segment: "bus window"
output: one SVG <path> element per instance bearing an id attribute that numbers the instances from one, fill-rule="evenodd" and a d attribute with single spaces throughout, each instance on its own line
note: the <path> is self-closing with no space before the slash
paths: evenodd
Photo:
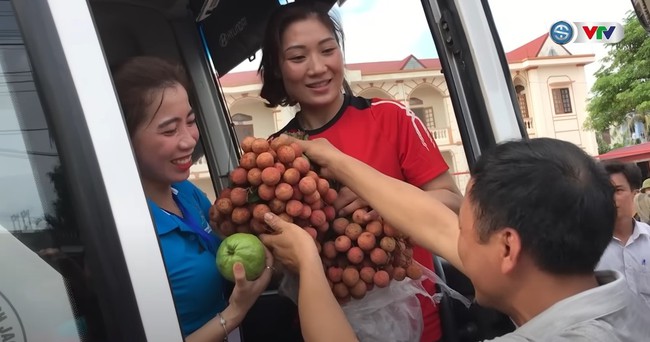
<path id="1" fill-rule="evenodd" d="M 56 142 L 52 137 L 39 96 L 27 53 L 10 1 L 0 1 L 0 26 L 3 32 L 0 41 L 0 149 L 0 233 L 0 341 L 106 341 L 106 332 L 101 311 L 96 298 L 90 270 L 85 260 L 87 251 L 81 238 L 65 177 L 66 170 L 61 164 Z"/>
<path id="2" fill-rule="evenodd" d="M 220 166 L 237 159 L 230 133 L 215 132 L 219 127 L 220 111 L 213 75 L 202 70 L 205 59 L 196 25 L 189 13 L 181 8 L 178 13 L 172 14 L 157 10 L 155 6 L 164 6 L 168 4 L 151 2 L 149 6 L 138 6 L 122 2 L 91 1 L 90 5 L 108 63 L 114 72 L 123 63 L 133 57 L 140 56 L 153 56 L 183 65 L 191 84 L 188 88 L 188 95 L 196 117 L 200 132 L 200 139 L 192 155 L 193 164 L 190 169 L 188 180 L 199 187 L 207 196 L 210 202 L 215 201 L 215 183 L 219 184 L 221 175 L 228 176 L 228 167 L 221 173 Z M 169 236 L 186 236 L 184 232 L 157 235 L 167 268 L 167 275 L 171 280 L 171 288 L 175 287 L 186 274 L 178 271 L 187 260 L 175 251 L 170 252 Z M 174 303 L 183 323 L 193 320 L 193 313 L 186 314 L 197 302 L 188 303 L 183 292 Z M 206 261 L 209 257 L 209 252 L 200 256 L 207 271 L 212 264 L 214 276 L 207 278 L 211 285 L 215 279 L 217 271 L 213 256 L 210 262 Z M 211 301 L 202 301 L 205 305 L 198 310 L 201 319 L 216 314 L 210 306 Z M 217 162 L 212 165 L 208 164 L 208 155 L 216 156 Z M 161 224 L 154 208 L 153 214 L 154 224 Z M 224 284 L 224 295 L 228 295 L 231 284 Z M 218 292 L 213 292 L 213 298 L 223 296 Z M 188 240 L 192 243 L 193 234 Z M 211 290 L 203 288 L 207 293 Z M 212 291 L 220 291 L 216 287 Z"/>
<path id="3" fill-rule="evenodd" d="M 396 101 L 411 111 L 423 124 L 441 151 L 458 188 L 464 190 L 467 181 L 468 165 L 449 87 L 447 86 L 437 51 L 427 27 L 427 22 L 420 1 L 410 0 L 404 2 L 349 0 L 341 6 L 335 5 L 331 12 L 341 22 L 345 37 L 344 45 L 346 78 L 354 95 L 369 99 L 378 98 Z M 297 107 L 282 107 L 268 108 L 259 94 L 261 82 L 257 74 L 262 52 L 256 52 L 254 60 L 244 62 L 220 78 L 221 84 L 235 128 L 241 140 L 245 135 L 265 137 L 283 128 L 295 115 Z M 377 26 L 372 23 L 381 21 L 402 22 L 399 31 L 389 25 Z M 209 28 L 211 23 L 208 17 L 205 26 Z"/>
<path id="4" fill-rule="evenodd" d="M 216 199 L 216 193 L 213 186 L 212 179 L 205 155 L 201 155 L 195 162 L 190 169 L 190 176 L 189 180 L 195 185 L 204 191 L 204 192 L 211 202 L 214 202 Z"/>
<path id="5" fill-rule="evenodd" d="M 444 163 L 454 184 L 463 193 L 469 180 L 469 169 L 482 150 L 500 141 L 521 138 L 525 134 L 515 115 L 514 97 L 508 87 L 505 69 L 507 65 L 500 60 L 502 54 L 494 44 L 481 4 L 434 1 L 349 0 L 345 1 L 322 1 L 331 5 L 330 15 L 339 21 L 344 32 L 344 74 L 346 82 L 341 85 L 348 98 L 355 98 L 358 104 L 366 101 L 390 103 L 399 108 L 422 130 L 422 137 L 428 137 L 440 152 L 439 163 Z M 262 55 L 259 51 L 250 58 L 225 74 L 220 70 L 219 54 L 220 33 L 227 32 L 215 18 L 209 17 L 204 21 L 208 52 L 212 55 L 225 101 L 239 139 L 247 135 L 266 137 L 290 124 L 300 110 L 299 106 L 267 106 L 269 100 L 261 97 L 262 82 L 257 72 Z M 453 305 L 440 307 L 439 315 L 445 324 L 441 333 L 445 340 L 480 340 L 500 335 L 514 329 L 508 319 L 498 313 L 475 306 L 469 312 L 461 308 L 453 309 Z M 463 294 L 471 298 L 474 291 L 462 274 L 443 265 L 449 271 L 448 284 L 463 290 Z M 374 141 L 379 139 L 368 133 L 373 131 L 365 127 L 355 132 L 347 132 L 348 142 L 341 138 L 337 147 L 343 150 L 355 140 Z M 264 325 L 251 318 L 244 329 L 244 337 L 260 340 Z M 336 130 L 336 121 L 343 116 L 337 114 L 322 128 L 312 127 L 314 135 L 327 134 L 327 130 Z M 439 332 L 426 330 L 425 337 L 434 340 L 440 337 Z M 241 44 L 234 35 L 232 45 L 239 46 L 252 40 L 243 38 Z M 468 22 L 474 26 L 465 33 L 461 25 Z M 386 149 L 375 147 L 372 153 L 385 154 Z M 475 43 L 470 48 L 470 42 L 482 41 L 493 46 Z M 464 12 L 465 18 L 458 18 L 458 12 Z M 255 317 L 255 311 L 248 316 Z"/>

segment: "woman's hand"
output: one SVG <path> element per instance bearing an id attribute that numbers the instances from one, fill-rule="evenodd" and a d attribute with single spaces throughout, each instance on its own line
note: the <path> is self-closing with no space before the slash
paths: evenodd
<path id="1" fill-rule="evenodd" d="M 269 250 L 265 248 L 267 268 L 263 272 L 260 277 L 252 281 L 248 281 L 246 278 L 245 270 L 242 264 L 238 262 L 233 265 L 233 270 L 235 281 L 235 285 L 230 297 L 228 306 L 214 318 L 185 338 L 185 342 L 194 342 L 223 341 L 230 332 L 240 325 L 247 313 L 261 294 L 267 287 L 271 279 L 272 271 L 273 257 Z M 225 320 L 225 328 L 221 323 L 221 317 Z"/>
<path id="2" fill-rule="evenodd" d="M 229 304 L 246 313 L 250 309 L 261 294 L 267 287 L 271 279 L 272 275 L 273 256 L 267 248 L 265 248 L 267 268 L 263 272 L 261 276 L 255 280 L 249 282 L 246 278 L 245 269 L 241 263 L 235 263 L 233 266 L 233 270 L 235 281 L 235 285 L 229 300 Z"/>
<path id="3" fill-rule="evenodd" d="M 352 190 L 345 186 L 338 190 L 338 195 L 336 199 L 333 203 L 333 207 L 337 210 L 338 216 L 344 217 L 352 214 L 358 209 L 368 209 L 369 207 L 368 203 L 364 200 L 357 196 Z M 379 217 L 378 213 L 374 210 L 370 210 L 361 218 L 366 222 L 378 219 Z"/>
<path id="4" fill-rule="evenodd" d="M 283 220 L 277 216 L 269 213 L 264 216 L 266 222 L 274 232 L 273 234 L 261 234 L 260 238 L 263 243 L 272 250 L 275 257 L 286 267 L 295 272 L 299 272 L 302 267 L 308 266 L 314 262 L 320 263 L 320 258 L 313 238 L 305 230 L 294 224 Z"/>

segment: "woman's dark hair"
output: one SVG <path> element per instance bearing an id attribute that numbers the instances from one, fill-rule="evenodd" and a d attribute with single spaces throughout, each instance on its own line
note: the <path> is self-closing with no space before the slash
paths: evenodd
<path id="1" fill-rule="evenodd" d="M 262 57 L 258 73 L 262 76 L 263 85 L 260 94 L 261 97 L 268 101 L 267 107 L 286 106 L 296 105 L 296 101 L 289 98 L 284 86 L 280 69 L 281 59 L 281 55 L 282 37 L 288 26 L 298 21 L 314 18 L 318 20 L 333 33 L 337 42 L 341 47 L 344 38 L 342 29 L 338 21 L 329 15 L 329 7 L 324 3 L 317 1 L 297 1 L 278 7 L 269 19 L 262 45 Z"/>
<path id="2" fill-rule="evenodd" d="M 115 68 L 113 74 L 113 78 L 127 126 L 130 136 L 133 136 L 134 132 L 146 118 L 145 109 L 153 103 L 156 91 L 172 87 L 179 84 L 187 90 L 189 89 L 189 84 L 187 76 L 183 68 L 180 64 L 171 62 L 158 57 L 148 56 L 137 56 L 127 60 Z"/>

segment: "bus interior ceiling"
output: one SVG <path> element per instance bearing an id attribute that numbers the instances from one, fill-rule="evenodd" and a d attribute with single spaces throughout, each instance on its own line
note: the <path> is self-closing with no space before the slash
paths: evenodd
<path id="1" fill-rule="evenodd" d="M 165 8 L 175 8 L 174 4 L 187 1 L 179 0 L 147 1 L 142 0 L 116 1 L 99 0 L 101 1 L 91 1 L 93 16 L 100 35 L 100 38 L 109 66 L 113 67 L 131 57 L 141 55 L 151 55 L 181 62 L 179 50 L 172 27 L 169 20 L 174 17 L 178 18 L 179 12 L 165 11 Z M 159 3 L 161 6 L 146 6 L 145 3 Z M 187 17 L 188 13 L 183 9 L 182 14 Z M 175 17 L 170 15 L 176 13 Z"/>
<path id="2" fill-rule="evenodd" d="M 180 61 L 180 56 L 171 25 L 172 20 L 195 20 L 204 2 L 209 0 L 90 0 L 91 7 L 109 65 L 113 66 L 130 57 L 138 55 L 152 55 Z M 222 17 L 243 17 L 250 8 L 246 5 L 259 4 L 278 3 L 278 0 L 221 0 L 213 13 L 217 13 L 221 7 L 225 9 L 230 13 L 218 13 Z M 335 4 L 337 0 L 297 0 L 324 2 L 331 6 Z M 263 28 L 247 34 L 258 35 L 260 44 Z M 249 56 L 244 56 L 238 51 L 232 51 L 240 57 L 239 63 Z M 211 24 L 209 18 L 204 21 L 209 25 L 216 25 L 213 19 Z M 253 54 L 260 46 L 256 44 Z"/>

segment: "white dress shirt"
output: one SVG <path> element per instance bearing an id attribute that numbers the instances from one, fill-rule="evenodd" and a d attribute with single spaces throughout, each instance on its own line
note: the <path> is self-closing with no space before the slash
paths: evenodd
<path id="1" fill-rule="evenodd" d="M 644 299 L 646 304 L 650 307 L 650 226 L 646 223 L 635 221 L 634 231 L 624 246 L 619 239 L 615 237 L 611 240 L 595 270 L 615 270 L 623 274 L 629 287 L 634 293 L 638 294 Z"/>
<path id="2" fill-rule="evenodd" d="M 518 328 L 513 332 L 489 341 L 496 342 L 645 342 L 650 340 L 650 307 L 640 302 L 636 294 L 632 293 L 619 272 L 615 271 L 599 271 L 594 273 L 600 286 L 575 295 L 556 303 Z"/>

